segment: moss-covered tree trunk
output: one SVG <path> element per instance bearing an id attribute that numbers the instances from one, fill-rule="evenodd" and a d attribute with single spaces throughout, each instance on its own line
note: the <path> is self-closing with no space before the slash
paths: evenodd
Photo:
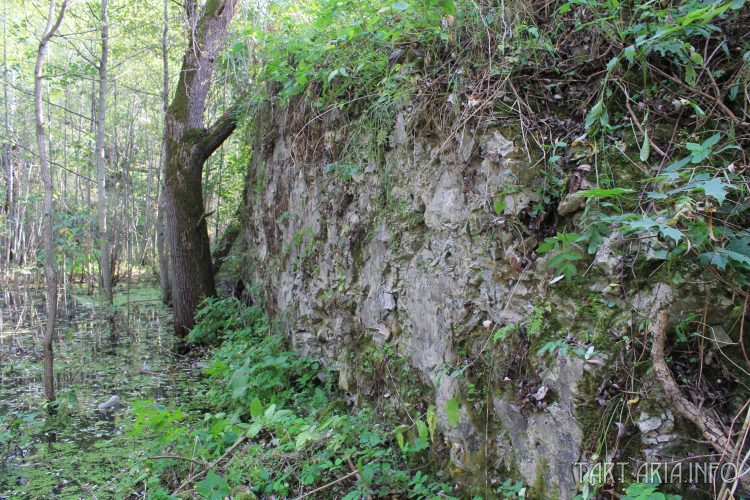
<path id="1" fill-rule="evenodd" d="M 215 294 L 214 277 L 206 219 L 202 198 L 202 171 L 204 163 L 235 128 L 234 110 L 230 110 L 209 128 L 203 128 L 203 116 L 215 60 L 226 38 L 228 26 L 234 14 L 237 0 L 208 0 L 202 10 L 195 0 L 190 0 L 185 4 L 189 23 L 189 40 L 174 97 L 167 111 L 165 127 L 166 139 L 165 203 L 172 264 L 172 298 L 175 332 L 183 337 L 194 324 L 193 316 L 197 305 L 202 298 Z"/>

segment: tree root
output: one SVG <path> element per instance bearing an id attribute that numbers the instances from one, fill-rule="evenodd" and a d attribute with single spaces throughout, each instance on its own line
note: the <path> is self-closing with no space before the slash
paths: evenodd
<path id="1" fill-rule="evenodd" d="M 682 394 L 665 359 L 665 345 L 669 314 L 667 310 L 663 309 L 658 312 L 656 323 L 653 328 L 653 343 L 651 353 L 655 376 L 662 386 L 668 401 L 674 410 L 681 416 L 696 425 L 710 445 L 723 457 L 731 454 L 732 447 L 729 438 L 717 421 L 708 415 L 686 398 Z M 739 480 L 743 488 L 750 491 L 750 478 L 740 478 Z"/>

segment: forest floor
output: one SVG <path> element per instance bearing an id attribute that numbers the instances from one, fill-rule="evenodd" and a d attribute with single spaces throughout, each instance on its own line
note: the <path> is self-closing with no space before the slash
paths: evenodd
<path id="1" fill-rule="evenodd" d="M 187 356 L 178 355 L 168 308 L 161 303 L 158 290 L 148 285 L 118 288 L 115 298 L 113 324 L 97 300 L 77 291 L 67 295 L 60 308 L 62 318 L 55 346 L 55 380 L 58 400 L 51 405 L 45 401 L 42 383 L 41 341 L 44 304 L 34 292 L 5 293 L 0 334 L 0 500 L 15 498 L 244 498 L 363 498 L 376 497 L 455 498 L 456 488 L 441 470 L 434 438 L 436 415 L 432 406 L 406 424 L 390 408 L 369 406 L 338 389 L 336 375 L 309 358 L 294 353 L 259 307 L 249 307 L 231 297 L 209 300 L 198 313 L 198 323 L 188 339 L 192 347 Z M 509 482 L 500 488 L 522 489 L 521 483 Z"/>

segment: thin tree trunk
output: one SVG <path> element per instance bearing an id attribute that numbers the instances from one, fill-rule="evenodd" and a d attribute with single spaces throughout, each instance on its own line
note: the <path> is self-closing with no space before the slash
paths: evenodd
<path id="1" fill-rule="evenodd" d="M 172 261 L 172 291 L 175 332 L 180 336 L 185 336 L 194 324 L 194 313 L 197 305 L 204 297 L 215 295 L 214 277 L 202 190 L 202 170 L 205 162 L 232 132 L 236 126 L 235 109 L 230 109 L 209 128 L 204 129 L 203 122 L 206 100 L 215 61 L 225 40 L 229 24 L 234 14 L 237 0 L 208 0 L 199 18 L 196 0 L 189 0 L 186 4 L 188 20 L 191 28 L 189 43 L 183 59 L 182 68 L 175 94 L 166 115 L 167 162 L 165 180 L 165 197 Z"/>
<path id="2" fill-rule="evenodd" d="M 11 133 L 9 121 L 10 109 L 8 90 L 9 84 L 8 77 L 7 54 L 7 2 L 3 2 L 3 66 L 4 84 L 3 88 L 4 102 L 4 120 L 6 141 L 3 145 L 3 161 L 6 173 L 6 189 L 5 212 L 7 216 L 7 234 L 5 238 L 4 256 L 7 263 L 11 263 L 13 255 L 12 250 L 14 238 L 15 199 L 14 192 L 15 190 L 13 161 L 11 147 Z"/>
<path id="3" fill-rule="evenodd" d="M 55 7 L 55 0 L 50 0 L 49 11 L 46 28 L 40 42 L 35 70 L 34 96 L 36 125 L 36 137 L 39 155 L 41 175 L 44 187 L 43 233 L 45 257 L 44 271 L 47 291 L 46 324 L 43 342 L 44 388 L 46 398 L 50 401 L 55 401 L 53 362 L 53 340 L 57 308 L 57 283 L 55 271 L 55 245 L 53 235 L 52 217 L 53 209 L 53 192 L 52 179 L 47 150 L 47 141 L 45 134 L 43 107 L 43 69 L 51 37 L 60 26 L 67 6 L 67 0 L 63 1 L 58 17 L 54 21 Z"/>
<path id="4" fill-rule="evenodd" d="M 147 259 L 149 243 L 151 231 L 151 221 L 149 216 L 151 212 L 152 200 L 153 176 L 153 150 L 149 143 L 148 150 L 147 188 L 143 214 L 144 216 L 143 244 L 142 249 L 138 253 L 138 265 L 145 267 Z M 134 235 L 136 246 L 136 252 L 138 247 L 137 232 Z M 135 212 L 135 198 L 133 201 L 133 209 Z M 136 221 L 134 216 L 133 221 L 135 227 Z"/>
<path id="5" fill-rule="evenodd" d="M 102 280 L 103 290 L 107 302 L 110 306 L 113 300 L 112 281 L 113 283 L 111 256 L 111 246 L 110 237 L 107 225 L 106 180 L 105 132 L 106 116 L 107 73 L 108 51 L 108 40 L 109 32 L 107 6 L 107 0 L 101 0 L 101 57 L 99 65 L 99 91 L 96 136 L 97 164 L 97 200 L 99 235 L 101 244 L 100 255 L 100 271 Z"/>
<path id="6" fill-rule="evenodd" d="M 159 272 L 162 295 L 162 301 L 166 304 L 171 304 L 170 261 L 168 247 L 165 243 L 165 236 L 164 221 L 165 217 L 164 202 L 164 189 L 159 189 L 159 195 L 157 205 L 156 230 L 156 243 L 159 266 Z M 169 105 L 169 67 L 167 37 L 168 33 L 168 0 L 164 0 L 163 5 L 162 53 L 163 71 L 163 109 L 165 118 Z M 167 139 L 166 125 L 160 154 L 159 183 L 163 179 L 166 168 L 166 149 Z"/>
<path id="7" fill-rule="evenodd" d="M 91 79 L 90 108 L 89 131 L 89 135 L 95 135 L 96 111 L 96 83 L 95 79 Z M 95 256 L 93 252 L 90 252 L 87 258 L 89 273 L 87 292 L 88 295 L 93 295 L 94 291 L 94 285 L 95 275 L 93 267 Z M 92 182 L 86 182 L 86 203 L 88 207 L 92 206 Z M 96 247 L 95 234 L 92 230 L 89 234 L 92 249 Z M 96 151 L 93 159 L 96 159 Z"/>

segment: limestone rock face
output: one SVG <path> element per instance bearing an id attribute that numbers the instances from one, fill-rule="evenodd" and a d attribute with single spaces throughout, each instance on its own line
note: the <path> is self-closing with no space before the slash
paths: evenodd
<path id="1" fill-rule="evenodd" d="M 572 467 L 580 458 L 583 432 L 576 419 L 573 411 L 575 407 L 574 397 L 579 396 L 577 385 L 583 374 L 583 361 L 579 359 L 559 358 L 544 374 L 541 384 L 559 398 L 543 410 L 524 408 L 507 397 L 494 400 L 494 410 L 509 440 L 497 441 L 497 455 L 502 461 L 515 463 L 527 484 L 533 484 L 538 476 L 545 478 L 545 490 L 554 498 L 573 498 L 576 482 L 572 473 Z"/>
<path id="2" fill-rule="evenodd" d="M 614 232 L 593 257 L 592 281 L 602 281 L 606 293 L 588 287 L 575 291 L 547 267 L 548 257 L 540 258 L 533 252 L 541 239 L 554 233 L 554 228 L 541 231 L 533 208 L 542 201 L 537 162 L 528 161 L 515 144 L 511 131 L 487 128 L 450 136 L 421 133 L 403 114 L 396 117 L 382 158 L 355 167 L 355 175 L 342 175 L 333 152 L 344 139 L 339 117 L 332 113 L 317 121 L 301 138 L 296 131 L 308 121 L 282 109 L 268 116 L 268 129 L 258 133 L 244 196 L 243 279 L 256 285 L 267 312 L 285 328 L 296 349 L 339 371 L 339 384 L 345 390 L 371 398 L 386 393 L 390 402 L 415 396 L 437 408 L 439 432 L 457 469 L 495 484 L 514 474 L 528 484 L 540 483 L 550 498 L 571 498 L 575 493 L 574 463 L 585 458 L 583 447 L 589 430 L 579 418 L 581 405 L 596 405 L 596 390 L 607 362 L 608 352 L 587 351 L 594 336 L 605 345 L 633 332 L 632 310 L 648 316 L 656 305 L 676 300 L 668 287 L 623 294 L 610 284 L 622 273 L 621 236 Z M 408 387 L 396 387 L 387 371 L 378 379 L 365 369 L 371 352 L 405 360 L 414 376 Z M 671 433 L 666 412 L 638 419 L 646 446 L 657 445 Z M 459 421 L 453 426 L 445 408 L 449 401 L 460 401 Z M 586 201 L 576 198 L 562 203 L 559 211 L 572 214 Z M 515 325 L 503 340 L 492 340 L 495 330 Z M 325 147 L 303 141 L 319 136 Z M 467 368 L 457 376 L 448 376 L 462 367 Z M 481 397 L 469 395 L 481 387 Z M 585 378 L 594 382 L 582 389 Z M 573 223 L 587 225 L 579 216 Z"/>

